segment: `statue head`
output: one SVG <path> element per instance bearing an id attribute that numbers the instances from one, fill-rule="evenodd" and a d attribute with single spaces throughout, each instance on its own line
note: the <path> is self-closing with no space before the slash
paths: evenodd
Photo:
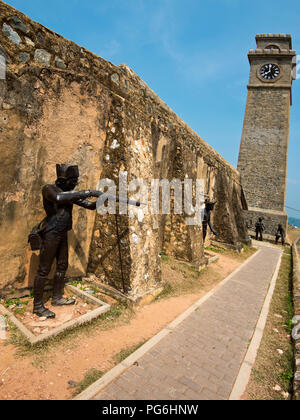
<path id="1" fill-rule="evenodd" d="M 205 199 L 205 205 L 206 209 L 212 211 L 214 210 L 214 205 L 215 207 L 216 202 L 211 202 L 211 201 L 207 199 L 206 201 Z"/>
<path id="2" fill-rule="evenodd" d="M 75 166 L 64 164 L 57 164 L 56 166 L 57 178 L 56 185 L 64 191 L 71 191 L 78 185 L 79 171 L 78 167 L 76 164 Z"/>

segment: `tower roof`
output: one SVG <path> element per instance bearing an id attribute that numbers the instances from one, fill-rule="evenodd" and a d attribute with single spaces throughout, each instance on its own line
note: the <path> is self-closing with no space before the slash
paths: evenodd
<path id="1" fill-rule="evenodd" d="M 280 56 L 292 56 L 290 57 L 296 56 L 296 52 L 292 48 L 292 38 L 290 34 L 256 34 L 256 40 L 257 48 L 250 50 L 248 55 L 250 60 L 252 56 L 256 56 L 258 55 L 263 56 L 276 55 L 280 54 Z"/>
<path id="2" fill-rule="evenodd" d="M 288 42 L 289 48 L 290 49 L 292 49 L 292 38 L 290 34 L 257 34 L 256 36 L 256 40 L 258 44 L 261 40 L 274 42 L 278 41 L 283 41 Z"/>

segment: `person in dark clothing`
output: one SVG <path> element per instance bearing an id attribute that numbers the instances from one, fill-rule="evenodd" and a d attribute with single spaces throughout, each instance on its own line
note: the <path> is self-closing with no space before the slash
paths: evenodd
<path id="1" fill-rule="evenodd" d="M 259 218 L 259 219 L 256 224 L 256 240 L 258 240 L 258 236 L 260 241 L 263 241 L 263 232 L 265 228 L 263 223 L 262 218 Z"/>
<path id="2" fill-rule="evenodd" d="M 276 243 L 277 245 L 280 238 L 281 238 L 282 245 L 286 244 L 285 243 L 285 231 L 281 224 L 279 224 L 278 227 L 275 238 Z"/>
<path id="3" fill-rule="evenodd" d="M 52 305 L 57 306 L 70 305 L 75 304 L 75 300 L 71 299 L 67 299 L 63 297 L 65 281 L 65 275 L 68 268 L 68 233 L 72 228 L 72 212 L 74 204 L 89 210 L 96 210 L 96 202 L 91 202 L 85 199 L 92 197 L 99 197 L 97 191 L 73 191 L 78 183 L 79 173 L 78 166 L 64 165 L 56 165 L 57 179 L 54 185 L 47 185 L 42 189 L 43 201 L 43 205 L 47 216 L 42 222 L 40 226 L 40 235 L 42 239 L 39 268 L 34 283 L 34 306 L 33 313 L 40 317 L 55 318 L 55 313 L 44 307 L 43 300 L 44 287 L 47 277 L 50 273 L 53 261 L 56 259 L 56 270 L 53 283 L 53 290 Z"/>
<path id="4" fill-rule="evenodd" d="M 203 228 L 203 241 L 204 243 L 207 235 L 207 227 L 209 226 L 210 229 L 212 233 L 216 236 L 218 236 L 218 233 L 214 230 L 212 225 L 211 222 L 211 212 L 214 210 L 215 202 L 211 202 L 208 200 L 206 200 L 205 203 L 204 215 L 202 224 Z"/>

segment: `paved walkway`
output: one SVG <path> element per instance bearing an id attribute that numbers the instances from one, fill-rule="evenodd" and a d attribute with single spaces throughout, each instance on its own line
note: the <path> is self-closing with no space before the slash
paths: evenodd
<path id="1" fill-rule="evenodd" d="M 260 250 L 236 272 L 223 281 L 221 285 L 188 316 L 174 328 L 170 331 L 122 374 L 116 378 L 96 395 L 95 400 L 228 400 L 241 368 L 263 306 L 264 302 L 281 255 L 281 249 L 259 243 Z"/>

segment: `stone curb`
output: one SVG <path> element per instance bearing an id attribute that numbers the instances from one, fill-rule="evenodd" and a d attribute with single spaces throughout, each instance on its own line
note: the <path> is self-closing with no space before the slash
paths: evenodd
<path id="1" fill-rule="evenodd" d="M 17 327 L 30 343 L 32 345 L 36 344 L 58 335 L 62 332 L 66 330 L 89 322 L 98 317 L 104 313 L 110 310 L 111 306 L 92 296 L 70 285 L 68 285 L 65 287 L 84 300 L 94 304 L 97 304 L 99 307 L 77 318 L 65 323 L 58 327 L 46 333 L 36 336 L 27 328 L 9 311 L 2 305 L 0 305 L 0 314 L 7 316 L 12 323 Z"/>
<path id="2" fill-rule="evenodd" d="M 297 245 L 298 240 L 299 242 L 300 236 L 294 243 L 292 247 L 293 263 L 293 294 L 294 312 L 294 316 L 293 321 L 294 327 L 292 332 L 292 336 L 294 344 L 294 351 L 295 367 L 293 389 L 294 393 L 293 398 L 296 400 L 300 400 L 300 335 L 299 333 L 300 327 L 300 268 L 299 255 Z"/>
<path id="3" fill-rule="evenodd" d="M 218 290 L 225 284 L 247 264 L 262 251 L 259 249 L 256 253 L 249 258 L 243 263 L 233 272 L 197 302 L 194 304 L 164 329 L 148 341 L 141 347 L 122 362 L 116 366 L 84 391 L 72 400 L 90 400 L 100 392 L 114 380 L 127 370 L 158 343 L 169 334 L 173 332 L 178 325 L 179 325 L 195 311 Z"/>
<path id="4" fill-rule="evenodd" d="M 283 251 L 281 251 L 279 257 L 278 262 L 271 281 L 263 306 L 261 313 L 252 338 L 247 352 L 241 367 L 229 399 L 230 400 L 240 400 L 245 391 L 250 378 L 252 369 L 256 360 L 257 354 L 263 335 L 268 315 L 271 302 L 279 272 L 281 264 L 282 259 Z"/>

